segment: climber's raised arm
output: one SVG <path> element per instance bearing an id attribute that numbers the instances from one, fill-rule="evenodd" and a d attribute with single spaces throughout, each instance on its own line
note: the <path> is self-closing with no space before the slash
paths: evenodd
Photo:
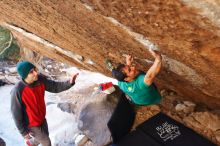
<path id="1" fill-rule="evenodd" d="M 145 76 L 144 81 L 147 85 L 151 85 L 153 82 L 156 76 L 160 71 L 162 64 L 162 57 L 160 53 L 158 51 L 150 50 L 150 52 L 155 59 L 153 64 L 147 72 Z"/>

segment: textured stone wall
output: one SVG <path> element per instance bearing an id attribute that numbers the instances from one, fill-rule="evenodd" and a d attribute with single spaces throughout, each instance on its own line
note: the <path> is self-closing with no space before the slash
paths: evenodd
<path id="1" fill-rule="evenodd" d="M 126 1 L 120 0 L 116 1 L 110 0 L 106 1 L 102 0 L 84 0 L 80 1 L 62 0 L 57 1 L 47 0 L 2 0 L 0 3 L 1 14 L 0 21 L 11 30 L 18 40 L 21 46 L 31 49 L 48 57 L 76 65 L 80 67 L 110 75 L 104 63 L 107 58 L 117 62 L 123 62 L 123 54 L 131 54 L 136 57 L 136 62 L 142 70 L 147 71 L 150 65 L 149 61 L 153 61 L 148 52 L 149 48 L 158 49 L 163 55 L 163 67 L 162 71 L 158 77 L 157 82 L 160 88 L 165 88 L 173 90 L 196 102 L 204 103 L 213 108 L 220 107 L 220 44 L 219 11 L 220 5 L 217 0 L 205 0 L 193 2 L 189 0 L 171 0 L 167 1 L 161 0 L 132 0 Z M 22 30 L 17 29 L 22 27 Z"/>

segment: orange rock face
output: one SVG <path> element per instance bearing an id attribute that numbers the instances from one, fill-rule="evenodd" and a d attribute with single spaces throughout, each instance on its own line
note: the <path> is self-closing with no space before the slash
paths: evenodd
<path id="1" fill-rule="evenodd" d="M 206 0 L 198 1 L 197 8 L 193 3 L 189 4 L 191 0 L 171 0 L 167 1 L 161 0 L 135 0 L 125 1 L 121 0 L 117 1 L 110 0 L 106 1 L 84 0 L 80 1 L 62 0 L 57 1 L 49 0 L 2 0 L 0 3 L 1 15 L 0 20 L 5 27 L 9 28 L 13 33 L 22 47 L 31 49 L 36 52 L 51 58 L 73 64 L 79 67 L 103 73 L 110 76 L 109 72 L 105 66 L 105 60 L 110 58 L 114 62 L 123 62 L 124 58 L 122 56 L 125 54 L 132 54 L 136 59 L 135 61 L 142 70 L 147 71 L 150 65 L 145 59 L 153 61 L 148 51 L 149 48 L 158 49 L 163 55 L 163 68 L 156 81 L 160 88 L 166 88 L 174 91 L 193 101 L 207 104 L 212 108 L 220 108 L 220 42 L 219 13 L 220 4 L 214 0 Z M 21 28 L 27 32 L 21 32 L 16 28 Z M 35 37 L 31 36 L 33 33 Z"/>

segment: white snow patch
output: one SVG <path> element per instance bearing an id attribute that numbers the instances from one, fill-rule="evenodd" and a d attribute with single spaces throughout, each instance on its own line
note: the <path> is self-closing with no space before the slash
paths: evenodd
<path id="1" fill-rule="evenodd" d="M 11 99 L 10 92 L 13 87 L 13 86 L 9 85 L 11 86 L 6 86 L 0 87 L 0 137 L 5 141 L 7 146 L 20 146 L 24 145 L 24 142 L 21 135 L 19 133 L 16 127 L 12 118 L 12 116 L 10 110 L 10 103 Z"/>
<path id="2" fill-rule="evenodd" d="M 117 80 L 114 79 L 106 76 L 100 73 L 93 72 L 85 70 L 81 70 L 75 67 L 73 67 L 63 70 L 66 71 L 69 76 L 75 74 L 75 73 L 79 73 L 79 75 L 76 80 L 76 83 L 83 83 L 80 85 L 78 84 L 74 85 L 78 87 L 76 88 L 82 88 L 86 86 L 88 87 L 95 84 L 98 84 L 106 82 L 111 82 L 116 85 L 118 84 Z"/>
<path id="3" fill-rule="evenodd" d="M 73 114 L 65 112 L 62 112 L 58 107 L 57 109 L 57 104 L 51 104 L 47 106 L 47 113 L 46 118 L 48 122 L 49 132 L 50 132 L 50 136 L 52 143 L 52 145 L 69 146 L 74 144 L 74 140 L 73 138 L 74 134 L 78 131 L 77 126 L 77 124 L 75 120 L 75 116 Z"/>

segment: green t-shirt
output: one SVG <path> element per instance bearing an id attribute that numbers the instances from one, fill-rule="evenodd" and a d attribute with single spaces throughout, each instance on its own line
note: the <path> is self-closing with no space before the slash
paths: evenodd
<path id="1" fill-rule="evenodd" d="M 144 81 L 144 74 L 140 74 L 135 80 L 131 82 L 123 82 L 119 81 L 118 84 L 120 89 L 125 92 L 125 94 L 129 95 L 130 96 L 132 101 L 136 104 L 141 105 L 150 105 L 159 103 L 161 101 L 161 97 L 159 92 L 154 84 L 151 84 L 149 87 Z"/>

